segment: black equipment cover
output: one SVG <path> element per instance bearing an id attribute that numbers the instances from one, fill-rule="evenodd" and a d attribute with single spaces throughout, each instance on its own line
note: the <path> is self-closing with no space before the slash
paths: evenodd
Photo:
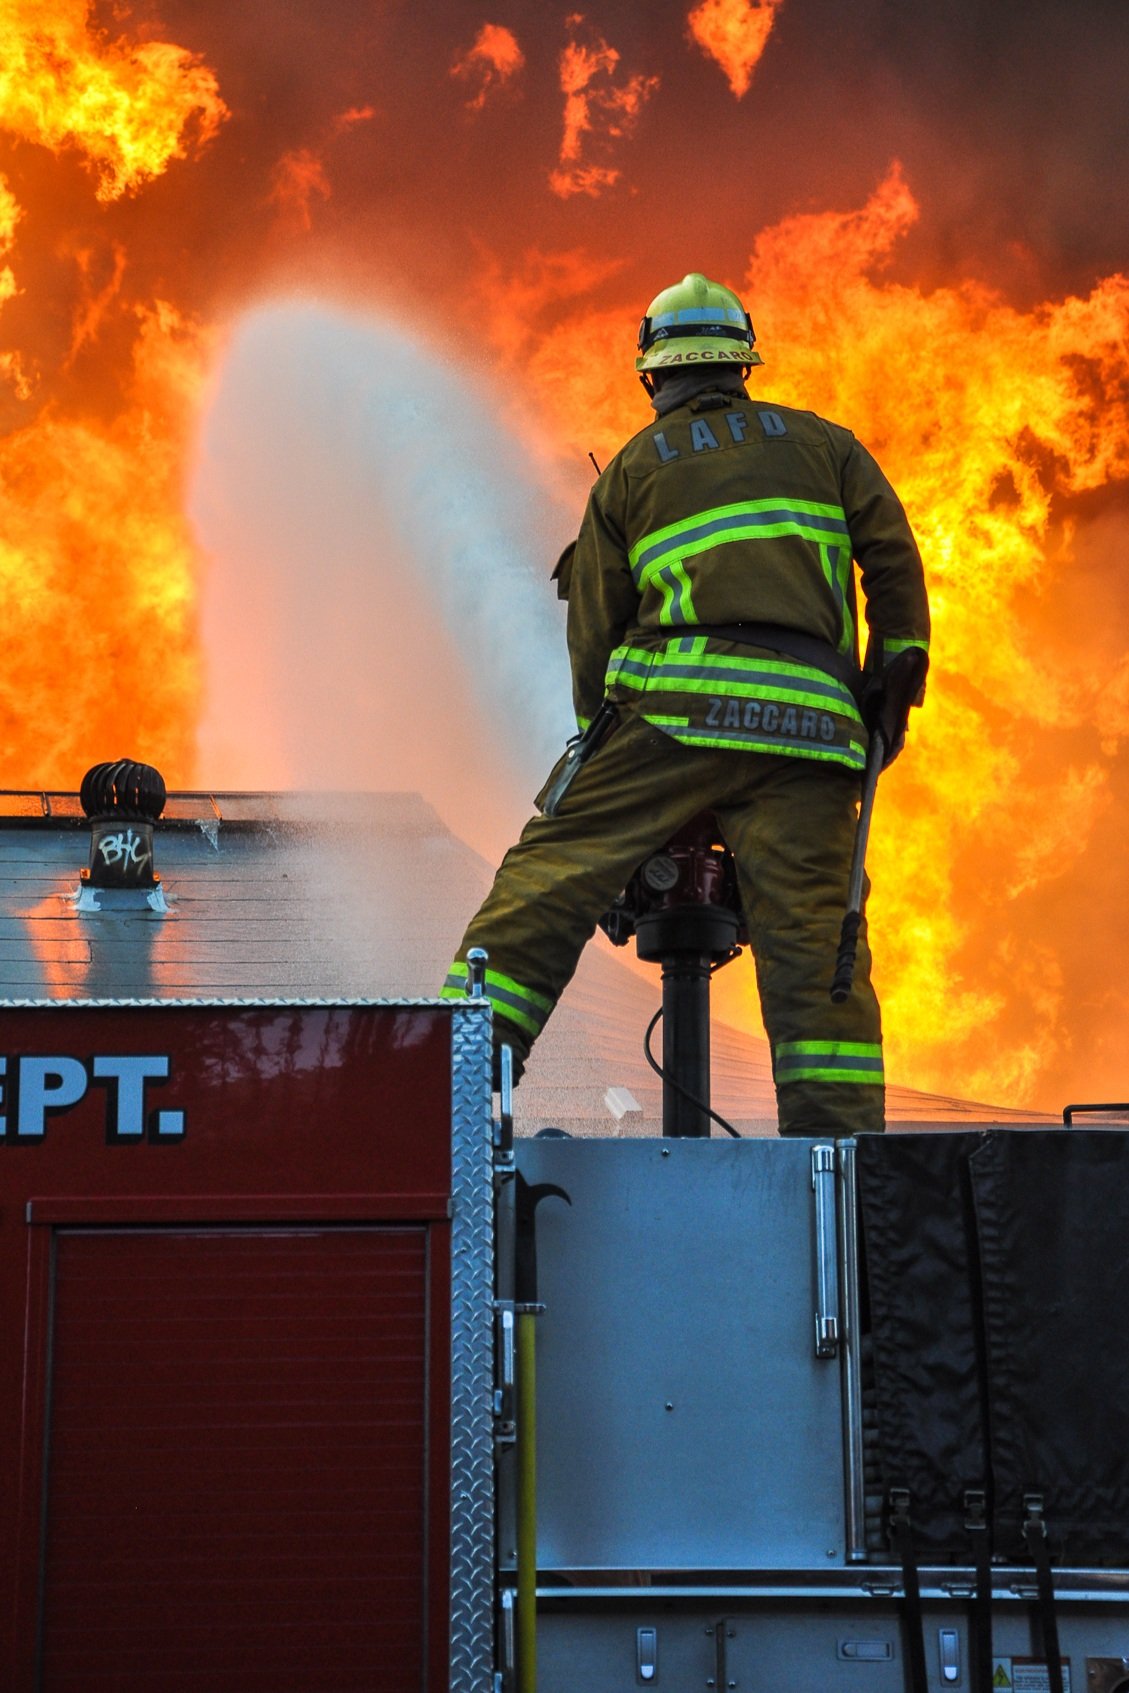
<path id="1" fill-rule="evenodd" d="M 1041 1499 L 1051 1558 L 1062 1566 L 1129 1566 L 1129 1439 L 1124 1422 L 1129 1384 L 1129 1133 L 1117 1130 L 1057 1129 L 859 1137 L 857 1161 L 877 1397 L 878 1460 L 883 1487 L 909 1490 L 918 1555 L 966 1564 L 973 1562 L 964 1496 L 969 1489 L 985 1489 L 993 1555 L 1016 1564 L 1031 1562 L 1024 1527 L 1033 1495 Z"/>
<path id="2" fill-rule="evenodd" d="M 968 1243 L 975 1236 L 967 1164 L 981 1136 L 955 1133 L 858 1138 L 857 1161 L 876 1386 L 882 1494 L 901 1486 L 910 1493 L 918 1554 L 936 1557 L 970 1549 L 964 1529 L 964 1491 L 984 1486 L 987 1464 L 982 1396 L 981 1327 Z"/>

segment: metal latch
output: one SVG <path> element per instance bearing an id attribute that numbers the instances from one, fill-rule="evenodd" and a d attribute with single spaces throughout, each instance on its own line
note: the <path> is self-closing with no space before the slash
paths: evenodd
<path id="1" fill-rule="evenodd" d="M 1040 1493 L 1024 1493 L 1022 1502 L 1025 1515 L 1023 1523 L 1024 1534 L 1029 1540 L 1033 1535 L 1045 1542 L 1047 1538 L 1047 1532 L 1044 1511 L 1044 1496 Z"/>
<path id="2" fill-rule="evenodd" d="M 938 1632 L 938 1644 L 940 1675 L 943 1684 L 948 1685 L 959 1683 L 961 1675 L 960 1638 L 958 1629 L 940 1628 Z"/>
<path id="3" fill-rule="evenodd" d="M 500 1088 L 499 1093 L 499 1116 L 496 1123 L 496 1144 L 502 1160 L 512 1160 L 514 1136 L 513 1121 L 513 1048 L 507 1044 L 501 1044 L 498 1055 Z"/>
<path id="4" fill-rule="evenodd" d="M 495 1301 L 497 1328 L 497 1373 L 493 1399 L 493 1407 L 496 1424 L 495 1438 L 501 1444 L 511 1444 L 515 1437 L 515 1308 L 513 1300 Z"/>
<path id="5" fill-rule="evenodd" d="M 821 1358 L 836 1357 L 840 1339 L 835 1190 L 835 1149 L 832 1145 L 820 1144 L 811 1149 L 812 1186 L 815 1198 L 816 1278 L 815 1355 Z"/>
<path id="6" fill-rule="evenodd" d="M 516 1590 L 508 1587 L 502 1589 L 499 1598 L 499 1656 L 502 1668 L 503 1685 L 510 1680 L 515 1669 L 516 1651 L 515 1610 Z"/>
<path id="7" fill-rule="evenodd" d="M 987 1532 L 987 1491 L 979 1487 L 965 1490 L 963 1497 L 965 1516 L 964 1527 L 967 1532 L 974 1533 Z"/>
<path id="8" fill-rule="evenodd" d="M 657 1629 L 653 1627 L 639 1627 L 636 1632 L 636 1674 L 638 1682 L 645 1685 L 655 1682 L 657 1675 Z"/>
<path id="9" fill-rule="evenodd" d="M 854 1662 L 881 1662 L 892 1661 L 894 1656 L 893 1642 L 888 1639 L 842 1639 L 837 1644 L 837 1657 L 843 1661 Z"/>

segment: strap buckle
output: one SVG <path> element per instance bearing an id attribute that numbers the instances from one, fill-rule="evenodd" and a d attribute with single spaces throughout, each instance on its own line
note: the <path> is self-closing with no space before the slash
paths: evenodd
<path id="1" fill-rule="evenodd" d="M 1047 1538 L 1047 1529 L 1044 1514 L 1044 1495 L 1032 1492 L 1023 1494 L 1024 1523 L 1023 1528 L 1025 1537 L 1037 1536 L 1044 1542 Z"/>
<path id="2" fill-rule="evenodd" d="M 963 1507 L 966 1514 L 964 1524 L 965 1530 L 970 1533 L 987 1532 L 987 1499 L 986 1490 L 982 1488 L 966 1489 L 963 1495 Z"/>
<path id="3" fill-rule="evenodd" d="M 894 1530 L 910 1527 L 910 1492 L 908 1488 L 900 1487 L 891 1487 L 888 1492 L 889 1527 Z"/>

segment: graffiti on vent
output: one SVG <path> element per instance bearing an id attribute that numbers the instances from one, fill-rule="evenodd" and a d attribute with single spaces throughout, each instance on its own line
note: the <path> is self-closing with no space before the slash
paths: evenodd
<path id="1" fill-rule="evenodd" d="M 144 837 L 131 828 L 114 834 L 104 836 L 99 840 L 97 848 L 107 868 L 120 866 L 139 870 L 151 861 L 152 852 Z"/>

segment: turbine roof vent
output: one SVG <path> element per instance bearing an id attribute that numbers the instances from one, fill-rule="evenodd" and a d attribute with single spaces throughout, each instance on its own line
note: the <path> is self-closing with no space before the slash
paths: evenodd
<path id="1" fill-rule="evenodd" d="M 82 779 L 79 798 L 83 811 L 91 822 L 90 865 L 81 871 L 81 880 L 85 888 L 155 890 L 161 880 L 154 868 L 153 838 L 154 824 L 165 808 L 166 786 L 160 773 L 153 767 L 133 760 L 123 759 L 93 766 Z"/>
<path id="2" fill-rule="evenodd" d="M 112 762 L 95 765 L 84 776 L 80 789 L 80 802 L 85 815 L 93 820 L 113 819 L 155 822 L 163 811 L 167 797 L 165 781 L 153 766 L 127 759 Z"/>

